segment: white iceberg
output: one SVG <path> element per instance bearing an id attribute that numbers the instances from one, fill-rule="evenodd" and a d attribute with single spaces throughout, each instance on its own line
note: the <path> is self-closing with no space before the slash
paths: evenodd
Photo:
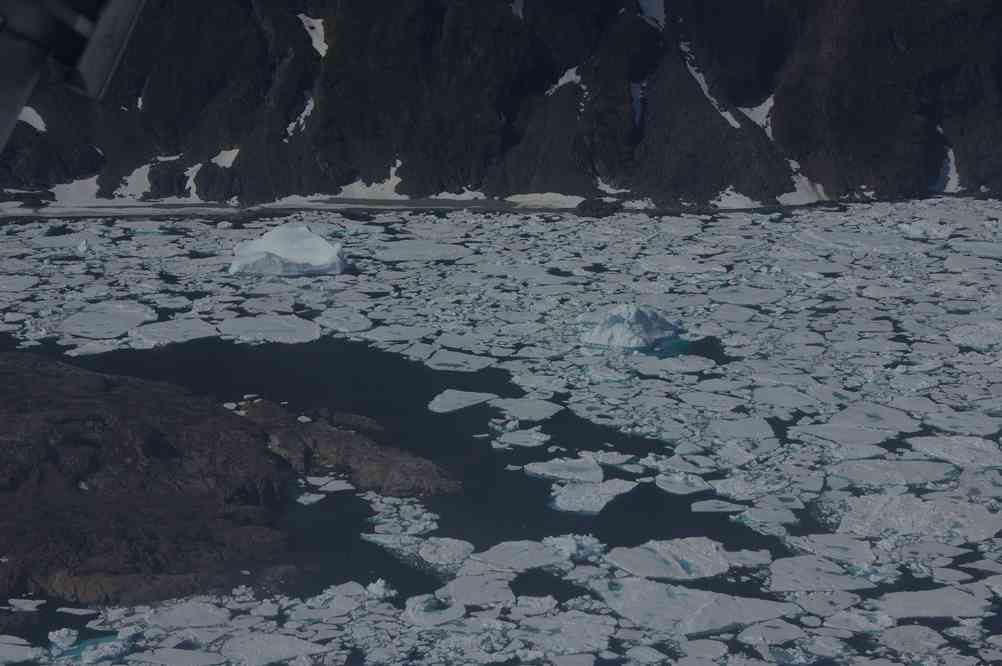
<path id="1" fill-rule="evenodd" d="M 320 274 L 340 274 L 347 268 L 347 259 L 341 244 L 332 244 L 322 237 L 312 232 L 307 225 L 289 224 L 268 231 L 259 239 L 242 243 L 234 250 L 235 258 L 229 269 L 229 274 L 250 273 L 255 274 L 293 276 Z"/>
<path id="2" fill-rule="evenodd" d="M 629 304 L 616 306 L 607 310 L 597 325 L 584 334 L 581 339 L 584 344 L 597 346 L 632 349 L 648 347 L 662 339 L 677 336 L 681 329 L 675 324 L 665 319 L 662 315 L 652 308 Z"/>

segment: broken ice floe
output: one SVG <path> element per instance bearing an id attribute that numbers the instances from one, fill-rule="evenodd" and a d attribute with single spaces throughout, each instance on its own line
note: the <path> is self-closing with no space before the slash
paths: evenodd
<path id="1" fill-rule="evenodd" d="M 739 643 L 751 651 L 805 660 L 862 658 L 848 635 L 891 629 L 927 600 L 887 595 L 912 592 L 902 571 L 952 594 L 933 612 L 961 620 L 943 633 L 979 655 L 998 649 L 963 622 L 980 623 L 992 583 L 1002 479 L 997 460 L 1002 384 L 996 291 L 1000 236 L 997 202 L 953 199 L 797 210 L 784 217 L 752 213 L 665 217 L 658 223 L 633 210 L 599 222 L 566 214 L 374 213 L 371 225 L 324 211 L 225 227 L 197 220 L 133 220 L 109 226 L 70 220 L 54 235 L 35 222 L 9 226 L 0 238 L 0 307 L 3 327 L 28 346 L 54 337 L 77 353 L 164 344 L 207 334 L 251 342 L 357 336 L 368 344 L 440 369 L 472 371 L 489 366 L 508 373 L 525 397 L 488 399 L 498 417 L 483 425 L 491 444 L 525 468 L 545 446 L 562 446 L 558 460 L 590 459 L 603 472 L 581 481 L 547 466 L 553 508 L 594 512 L 641 481 L 673 494 L 693 491 L 691 511 L 726 514 L 707 517 L 707 525 L 735 516 L 736 529 L 780 536 L 791 552 L 777 558 L 730 549 L 728 537 L 714 533 L 731 568 L 712 579 L 715 593 L 747 575 L 748 592 L 682 601 L 714 607 L 714 641 L 681 640 L 673 611 L 640 630 L 602 599 L 586 595 L 563 602 L 520 598 L 512 569 L 476 559 L 466 542 L 451 544 L 433 531 L 450 521 L 408 501 L 373 500 L 377 515 L 366 538 L 449 581 L 464 576 L 458 595 L 491 603 L 489 609 L 452 603 L 445 592 L 409 605 L 448 636 L 376 630 L 418 626 L 362 587 L 329 608 L 290 599 L 261 600 L 260 614 L 279 607 L 304 618 L 327 614 L 313 629 L 261 619 L 253 632 L 279 633 L 331 649 L 322 658 L 337 659 L 358 648 L 372 662 L 405 663 L 410 651 L 431 663 L 469 663 L 484 659 L 653 659 L 653 635 L 679 639 L 669 658 L 718 659 Z M 339 238 L 360 265 L 361 275 L 270 276 L 268 280 L 234 278 L 225 271 L 233 247 L 287 224 L 306 225 L 319 236 Z M 609 354 L 581 344 L 581 333 L 597 319 L 574 323 L 582 312 L 604 312 L 617 303 L 634 303 L 686 324 L 686 340 L 718 339 L 721 351 L 699 351 L 687 341 L 685 353 Z M 574 540 L 563 561 L 542 570 L 578 587 L 630 573 L 604 560 L 606 550 Z M 647 454 L 549 433 L 562 410 L 644 440 Z M 218 659 L 223 641 L 192 644 L 189 656 L 165 640 L 116 638 L 86 653 Z M 749 612 L 746 600 L 794 604 L 798 610 L 775 617 Z M 885 647 L 934 644 L 936 637 L 901 634 Z M 104 626 L 120 630 L 138 622 L 127 610 Z M 250 631 L 249 620 L 232 614 L 227 635 Z M 100 303 L 129 303 L 106 317 L 91 307 Z M 590 641 L 569 623 L 595 628 L 597 639 Z M 304 488 L 318 497 L 333 480 Z M 259 602 L 213 599 L 222 607 Z M 618 640 L 605 641 L 607 621 Z M 635 544 L 658 539 L 635 533 Z"/>

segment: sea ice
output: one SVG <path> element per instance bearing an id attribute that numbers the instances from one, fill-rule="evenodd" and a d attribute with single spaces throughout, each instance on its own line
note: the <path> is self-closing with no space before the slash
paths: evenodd
<path id="1" fill-rule="evenodd" d="M 370 330 L 373 326 L 373 322 L 355 309 L 347 307 L 325 309 L 314 321 L 322 327 L 343 333 L 356 333 Z"/>
<path id="2" fill-rule="evenodd" d="M 510 418 L 519 421 L 538 422 L 547 420 L 564 409 L 562 406 L 548 401 L 529 398 L 500 398 L 490 401 L 490 405 L 501 410 Z"/>
<path id="3" fill-rule="evenodd" d="M 842 591 L 874 588 L 869 581 L 849 575 L 838 565 L 831 561 L 817 556 L 810 555 L 777 559 L 770 565 L 770 590 L 778 592 L 807 591 Z"/>
<path id="4" fill-rule="evenodd" d="M 447 413 L 460 410 L 489 401 L 498 397 L 495 394 L 460 391 L 448 389 L 435 397 L 428 405 L 428 409 L 434 413 Z"/>
<path id="5" fill-rule="evenodd" d="M 645 348 L 663 339 L 677 336 L 680 332 L 680 327 L 670 322 L 654 309 L 644 306 L 627 304 L 611 307 L 598 316 L 598 323 L 582 335 L 581 341 L 587 345 L 631 349 Z"/>
<path id="6" fill-rule="evenodd" d="M 105 301 L 87 306 L 82 310 L 62 321 L 60 331 L 65 334 L 81 338 L 96 339 L 115 339 L 144 323 L 157 320 L 157 314 L 152 308 L 134 301 Z"/>
<path id="7" fill-rule="evenodd" d="M 160 666 L 218 666 L 228 663 L 228 658 L 218 654 L 187 649 L 165 648 L 160 648 L 146 652 L 141 652 L 130 655 L 125 660 L 131 663 L 150 664 Z"/>
<path id="8" fill-rule="evenodd" d="M 673 580 L 693 580 L 712 577 L 725 573 L 729 570 L 730 564 L 724 550 L 719 543 L 704 537 L 694 537 L 665 541 L 651 541 L 634 548 L 613 548 L 606 557 L 609 562 L 634 575 L 646 578 Z"/>
<path id="9" fill-rule="evenodd" d="M 319 339 L 321 335 L 321 329 L 316 323 L 305 320 L 295 316 L 269 315 L 263 315 L 256 317 L 243 317 L 224 320 L 219 327 L 220 333 L 225 336 L 236 338 L 242 342 L 255 343 L 270 342 L 290 344 L 309 342 Z"/>
<path id="10" fill-rule="evenodd" d="M 556 484 L 552 491 L 553 505 L 556 510 L 593 515 L 600 513 L 610 501 L 621 495 L 629 492 L 636 488 L 639 483 L 618 479 L 611 479 L 600 483 L 586 483 L 572 482 L 565 485 Z"/>
<path id="11" fill-rule="evenodd" d="M 213 326 L 199 319 L 186 317 L 144 325 L 129 331 L 129 336 L 134 346 L 138 348 L 147 348 L 218 336 L 218 330 Z"/>
<path id="12" fill-rule="evenodd" d="M 329 648 L 291 636 L 271 633 L 250 633 L 236 636 L 225 641 L 219 651 L 222 656 L 242 666 L 266 666 L 279 662 L 330 652 Z"/>
<path id="13" fill-rule="evenodd" d="M 347 266 L 347 260 L 341 244 L 332 244 L 322 237 L 312 232 L 307 225 L 288 224 L 268 231 L 259 239 L 242 243 L 234 249 L 235 258 L 229 269 L 230 274 L 245 273 L 288 276 L 343 273 Z"/>
<path id="14" fill-rule="evenodd" d="M 604 480 L 604 474 L 600 465 L 590 458 L 578 458 L 576 459 L 556 459 L 544 462 L 536 462 L 525 465 L 525 472 L 530 475 L 553 480 L 597 483 Z"/>
<path id="15" fill-rule="evenodd" d="M 520 572 L 557 565 L 565 561 L 564 556 L 551 546 L 546 544 L 530 541 L 514 541 L 500 543 L 484 552 L 472 555 L 475 559 L 489 564 L 495 567 Z"/>
<path id="16" fill-rule="evenodd" d="M 706 481 L 697 475 L 681 472 L 665 474 L 658 475 L 655 479 L 655 483 L 657 487 L 671 494 L 680 495 L 685 495 L 703 492 L 712 488 Z M 743 506 L 738 510 L 744 510 Z"/>
<path id="17" fill-rule="evenodd" d="M 982 617 L 992 605 L 990 600 L 956 588 L 947 587 L 931 590 L 894 592 L 883 595 L 876 602 L 879 609 L 895 619 L 908 618 L 945 618 Z"/>
<path id="18" fill-rule="evenodd" d="M 595 581 L 590 586 L 616 613 L 642 627 L 659 631 L 675 631 L 688 637 L 699 636 L 739 628 L 784 616 L 797 614 L 798 609 L 794 604 L 735 596 L 658 583 L 641 578 L 620 578 Z"/>

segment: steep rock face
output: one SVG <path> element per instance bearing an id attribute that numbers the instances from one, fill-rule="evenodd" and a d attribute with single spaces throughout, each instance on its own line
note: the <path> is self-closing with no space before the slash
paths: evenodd
<path id="1" fill-rule="evenodd" d="M 753 0 L 737 3 L 721 0 L 387 0 L 378 4 L 351 0 L 221 0 L 207 4 L 184 0 L 151 0 L 109 98 L 94 106 L 51 84 L 42 85 L 31 103 L 47 122 L 44 134 L 22 122 L 0 160 L 0 185 L 11 188 L 38 188 L 99 175 L 100 196 L 176 197 L 254 203 L 294 194 L 339 193 L 346 184 L 385 182 L 395 173 L 397 194 L 419 197 L 471 189 L 498 196 L 542 190 L 597 197 L 597 179 L 662 203 L 708 202 L 728 188 L 766 204 L 795 189 L 793 161 L 831 196 L 916 196 L 942 188 L 944 167 L 950 150 L 964 188 L 1002 190 L 1002 29 L 1002 8 L 990 0 L 863 2 L 859 0 Z M 239 148 L 231 163 L 220 154 Z"/>

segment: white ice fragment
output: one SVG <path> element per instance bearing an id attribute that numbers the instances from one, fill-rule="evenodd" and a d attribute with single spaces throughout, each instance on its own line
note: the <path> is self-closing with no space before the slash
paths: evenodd
<path id="1" fill-rule="evenodd" d="M 125 660 L 131 663 L 144 664 L 151 664 L 159 666 L 218 666 L 228 663 L 227 658 L 218 654 L 193 650 L 170 648 L 159 648 L 150 651 L 131 654 Z"/>
<path id="2" fill-rule="evenodd" d="M 547 420 L 564 409 L 562 406 L 548 401 L 530 398 L 500 398 L 490 401 L 490 405 L 501 410 L 510 418 L 520 421 L 539 422 Z"/>
<path id="3" fill-rule="evenodd" d="M 416 239 L 393 242 L 380 248 L 373 254 L 375 259 L 382 262 L 432 262 L 457 260 L 470 255 L 472 251 L 461 245 L 436 242 L 432 240 Z"/>
<path id="4" fill-rule="evenodd" d="M 829 560 L 812 555 L 777 559 L 770 565 L 770 590 L 778 592 L 807 591 L 842 591 L 874 588 L 869 581 L 846 574 L 840 566 Z"/>
<path id="5" fill-rule="evenodd" d="M 274 633 L 246 633 L 227 639 L 220 649 L 220 654 L 232 662 L 245 666 L 265 666 L 302 657 L 330 652 L 332 648 L 305 641 L 296 637 Z"/>
<path id="6" fill-rule="evenodd" d="M 332 244 L 305 225 L 297 224 L 287 224 L 271 230 L 258 239 L 239 244 L 234 250 L 235 258 L 229 268 L 229 274 L 248 273 L 271 275 L 287 275 L 340 274 L 347 268 L 347 260 L 341 244 Z"/>
<path id="7" fill-rule="evenodd" d="M 297 15 L 307 32 L 313 47 L 322 58 L 325 57 L 328 51 L 328 45 L 325 36 L 325 30 L 323 18 L 318 19 L 310 17 L 305 14 L 301 13 Z"/>
<path id="8" fill-rule="evenodd" d="M 432 627 L 456 621 L 465 616 L 465 606 L 459 603 L 451 604 L 443 601 L 434 595 L 427 594 L 413 597 L 407 599 L 403 616 L 407 622 L 422 627 Z"/>
<path id="9" fill-rule="evenodd" d="M 740 129 L 741 125 L 731 112 L 725 109 L 723 105 L 711 94 L 708 83 L 698 66 L 690 44 L 686 42 L 680 42 L 680 49 L 683 56 L 683 60 L 688 70 L 698 84 L 704 95 L 707 99 L 718 112 L 728 123 L 732 127 L 736 129 Z"/>
<path id="10" fill-rule="evenodd" d="M 615 612 L 642 627 L 692 636 L 698 636 L 738 628 L 788 615 L 796 614 L 798 610 L 793 604 L 735 596 L 663 584 L 640 578 L 604 579 L 593 582 L 591 587 Z"/>
<path id="11" fill-rule="evenodd" d="M 565 561 L 565 557 L 555 548 L 547 544 L 524 540 L 522 541 L 503 542 L 494 546 L 486 551 L 472 555 L 475 559 L 484 562 L 496 568 L 520 572 L 557 565 Z"/>
<path id="12" fill-rule="evenodd" d="M 264 315 L 255 317 L 242 317 L 224 320 L 219 327 L 221 335 L 234 338 L 244 342 L 256 343 L 271 342 L 290 344 L 310 342 L 319 339 L 321 335 L 321 328 L 316 324 L 291 315 Z"/>
<path id="13" fill-rule="evenodd" d="M 544 445 L 551 440 L 551 436 L 545 433 L 538 426 L 534 428 L 522 430 L 517 430 L 505 433 L 498 438 L 498 442 L 504 446 L 514 446 L 528 448 L 536 448 Z"/>
<path id="14" fill-rule="evenodd" d="M 710 204 L 719 209 L 741 209 L 760 208 L 762 204 L 739 192 L 732 186 L 730 186 L 718 194 L 717 197 L 710 201 Z"/>
<path id="15" fill-rule="evenodd" d="M 389 175 L 387 179 L 381 182 L 376 182 L 368 184 L 361 180 L 357 180 L 353 183 L 343 186 L 337 195 L 338 198 L 351 199 L 392 200 L 405 200 L 409 198 L 405 195 L 397 193 L 397 189 L 403 180 L 396 174 L 403 163 L 397 159 L 395 164 L 390 167 Z"/>
<path id="16" fill-rule="evenodd" d="M 1002 450 L 996 442 L 978 437 L 958 435 L 956 436 L 933 436 L 908 438 L 906 442 L 915 450 L 932 457 L 948 461 L 955 464 L 967 467 L 1002 467 Z"/>
<path id="17" fill-rule="evenodd" d="M 25 106 L 20 110 L 17 121 L 26 123 L 40 133 L 47 133 L 47 126 L 43 119 L 36 109 L 30 106 Z"/>
<path id="18" fill-rule="evenodd" d="M 143 324 L 157 319 L 157 313 L 148 306 L 132 301 L 107 301 L 89 305 L 79 312 L 63 320 L 59 328 L 62 333 L 82 338 L 102 340 L 118 338 Z"/>
<path id="19" fill-rule="evenodd" d="M 435 397 L 428 405 L 428 409 L 434 413 L 447 413 L 463 409 L 483 403 L 498 397 L 494 394 L 460 391 L 448 389 Z"/>
<path id="20" fill-rule="evenodd" d="M 46 652 L 44 649 L 32 647 L 28 644 L 0 641 L 0 664 L 16 664 L 32 662 L 43 658 Z"/>
<path id="21" fill-rule="evenodd" d="M 8 275 L 0 275 L 0 292 L 11 292 L 18 293 L 27 291 L 39 283 L 39 278 L 32 276 Z"/>
<path id="22" fill-rule="evenodd" d="M 239 148 L 221 150 L 216 156 L 211 159 L 212 163 L 222 168 L 231 168 L 233 165 L 239 154 L 240 150 Z"/>
<path id="23" fill-rule="evenodd" d="M 147 624 L 165 629 L 187 629 L 199 627 L 212 627 L 224 625 L 230 620 L 230 612 L 226 609 L 207 602 L 197 601 L 184 601 L 153 609 L 146 615 Z"/>
<path id="24" fill-rule="evenodd" d="M 581 336 L 582 344 L 615 348 L 636 349 L 648 347 L 664 338 L 675 337 L 680 333 L 680 327 L 676 324 L 668 321 L 662 314 L 650 307 L 631 304 L 626 304 L 611 307 L 598 314 L 598 322 Z M 593 314 L 590 319 L 597 319 Z"/>
<path id="25" fill-rule="evenodd" d="M 578 458 L 576 459 L 556 459 L 544 462 L 536 462 L 525 465 L 525 473 L 542 478 L 567 481 L 597 483 L 605 479 L 601 466 L 590 458 Z"/>
<path id="26" fill-rule="evenodd" d="M 373 327 L 373 322 L 355 309 L 348 307 L 337 307 L 324 310 L 314 321 L 322 327 L 343 333 L 355 333 L 367 331 Z"/>
<path id="27" fill-rule="evenodd" d="M 970 324 L 964 324 L 951 329 L 947 334 L 950 341 L 957 345 L 970 347 L 978 351 L 985 352 L 1002 349 L 1002 321 L 996 320 L 991 320 Z"/>
<path id="28" fill-rule="evenodd" d="M 657 487 L 671 494 L 678 495 L 687 495 L 702 492 L 711 489 L 711 486 L 703 479 L 697 475 L 683 472 L 676 472 L 658 475 L 655 479 L 655 483 Z M 744 510 L 743 506 L 738 510 Z"/>
<path id="29" fill-rule="evenodd" d="M 927 500 L 911 495 L 886 495 L 878 494 L 847 498 L 837 532 L 869 537 L 920 537 L 937 540 L 956 545 L 984 540 L 993 536 L 1002 528 L 1002 516 L 992 513 L 984 506 L 956 499 L 938 498 Z"/>
<path id="30" fill-rule="evenodd" d="M 493 358 L 463 353 L 445 349 L 438 349 L 425 363 L 432 369 L 459 372 L 476 372 L 491 366 L 496 362 Z"/>
<path id="31" fill-rule="evenodd" d="M 41 607 L 47 603 L 45 600 L 25 599 L 20 599 L 12 598 L 7 600 L 9 605 L 15 612 L 37 612 Z"/>
<path id="32" fill-rule="evenodd" d="M 631 491 L 637 487 L 638 483 L 619 479 L 612 479 L 599 483 L 588 483 L 572 482 L 565 485 L 556 484 L 552 491 L 553 507 L 560 511 L 592 515 L 600 513 L 606 505 L 617 497 Z"/>
<path id="33" fill-rule="evenodd" d="M 64 628 L 59 630 L 48 632 L 48 639 L 52 645 L 61 650 L 65 650 L 73 646 L 77 641 L 78 635 L 78 631 L 68 628 Z"/>
<path id="34" fill-rule="evenodd" d="M 206 338 L 216 337 L 218 333 L 217 328 L 199 319 L 186 317 L 166 321 L 153 323 L 138 327 L 129 331 L 129 336 L 133 346 L 140 348 L 148 348 Z"/>
<path id="35" fill-rule="evenodd" d="M 524 19 L 524 12 L 525 0 L 511 0 L 510 5 L 512 11 L 514 15 L 520 19 Z"/>
<path id="36" fill-rule="evenodd" d="M 449 538 L 432 537 L 422 543 L 418 550 L 419 557 L 427 564 L 438 571 L 448 574 L 455 574 L 466 560 L 472 555 L 475 549 L 473 545 L 465 541 Z"/>
<path id="37" fill-rule="evenodd" d="M 903 592 L 894 592 L 883 595 L 876 601 L 879 609 L 895 619 L 908 618 L 942 618 L 982 617 L 991 606 L 991 600 L 983 598 L 957 588 L 946 587 L 937 589 Z"/>
<path id="38" fill-rule="evenodd" d="M 469 606 L 488 607 L 498 605 L 514 605 L 515 598 L 507 581 L 503 578 L 492 575 L 460 575 L 435 593 L 438 599 L 463 606 Z"/>
<path id="39" fill-rule="evenodd" d="M 726 573 L 731 565 L 720 543 L 704 537 L 694 537 L 663 541 L 651 541 L 634 548 L 613 548 L 606 557 L 607 561 L 636 576 L 647 578 L 673 580 L 693 580 L 712 577 Z"/>

